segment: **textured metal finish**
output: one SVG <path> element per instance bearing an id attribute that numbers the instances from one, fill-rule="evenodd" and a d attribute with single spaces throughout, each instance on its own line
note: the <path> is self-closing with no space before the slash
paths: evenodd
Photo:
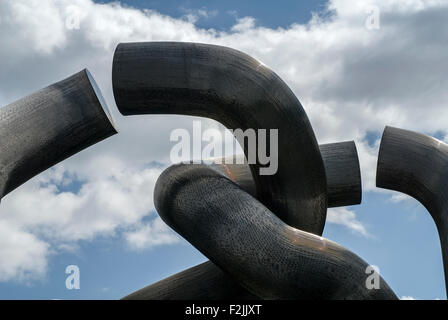
<path id="1" fill-rule="evenodd" d="M 325 170 L 312 127 L 299 101 L 290 89 L 275 73 L 258 61 L 243 53 L 226 47 L 192 43 L 171 42 L 121 43 L 115 51 L 113 66 L 113 86 L 116 103 L 121 113 L 125 115 L 148 114 L 177 114 L 206 117 L 217 120 L 230 129 L 278 129 L 278 172 L 274 175 L 259 175 L 260 164 L 251 165 L 258 199 L 289 225 L 317 234 L 322 234 L 326 218 L 327 203 Z"/>
<path id="2" fill-rule="evenodd" d="M 356 255 L 333 242 L 312 234 L 295 229 L 285 224 L 256 199 L 244 191 L 230 180 L 207 166 L 177 165 L 166 169 L 159 178 L 155 188 L 155 206 L 163 220 L 242 286 L 255 295 L 265 299 L 397 299 L 385 281 L 381 279 L 380 290 L 370 290 L 366 288 L 366 270 L 368 265 Z"/>
<path id="3" fill-rule="evenodd" d="M 135 300 L 215 300 L 236 299 L 241 300 L 246 299 L 253 300 L 258 298 L 240 286 L 230 277 L 209 261 L 186 270 L 143 288 L 125 297 L 124 299 Z M 319 145 L 327 174 L 327 183 L 329 207 L 334 207 L 359 204 L 361 200 L 362 189 L 359 162 L 355 142 L 345 142 Z M 210 166 L 236 183 L 245 191 L 255 196 L 255 187 L 248 164 L 237 164 L 237 158 L 227 160 L 229 164 L 225 164 L 225 159 L 221 159 L 222 164 L 211 164 Z M 239 156 L 238 163 L 242 162 L 244 157 Z"/>
<path id="4" fill-rule="evenodd" d="M 259 298 L 249 292 L 238 284 L 229 276 L 222 271 L 219 267 L 208 261 L 150 285 L 123 298 L 123 300 L 258 300 Z"/>
<path id="5" fill-rule="evenodd" d="M 7 194 L 25 182 L 41 172 L 76 153 L 116 133 L 117 133 L 100 92 L 93 79 L 86 69 L 70 77 L 0 109 L 0 199 Z"/>
<path id="6" fill-rule="evenodd" d="M 360 204 L 362 200 L 362 187 L 359 160 L 356 145 L 354 141 L 342 142 L 319 145 L 325 168 L 327 181 L 328 199 L 328 207 L 330 208 Z M 246 164 L 236 164 L 244 161 L 243 156 L 239 156 L 228 159 L 222 158 L 219 164 L 212 163 L 211 166 L 228 177 L 240 186 L 245 191 L 256 197 L 256 190 L 249 166 Z"/>
<path id="7" fill-rule="evenodd" d="M 407 194 L 421 202 L 429 212 L 435 222 L 440 237 L 444 267 L 446 288 L 448 288 L 448 201 L 448 145 L 430 136 L 406 130 L 391 127 L 387 127 L 384 132 L 380 148 L 377 175 L 377 187 L 398 191 Z"/>
<path id="8" fill-rule="evenodd" d="M 356 145 L 353 140 L 348 142 L 335 143 L 320 145 L 320 149 L 324 163 L 326 173 L 328 196 L 328 207 L 337 207 L 355 205 L 362 203 L 362 186 L 360 166 Z"/>

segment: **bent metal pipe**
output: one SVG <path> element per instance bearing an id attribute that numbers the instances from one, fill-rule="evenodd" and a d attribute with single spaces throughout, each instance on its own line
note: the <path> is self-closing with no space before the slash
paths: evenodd
<path id="1" fill-rule="evenodd" d="M 209 261 L 188 269 L 157 282 L 135 292 L 122 299 L 128 300 L 195 300 L 254 299 L 258 298 L 240 286 L 230 277 Z M 362 193 L 360 169 L 356 146 L 354 141 L 319 145 L 326 170 L 329 206 L 334 207 L 360 204 Z M 225 159 L 221 159 L 222 164 L 210 164 L 213 168 L 236 183 L 244 190 L 255 197 L 255 187 L 250 170 L 246 164 L 235 164 L 237 159 L 232 158 L 229 164 L 225 164 Z M 239 157 L 238 161 L 244 161 L 243 157 Z"/>
<path id="2" fill-rule="evenodd" d="M 86 69 L 70 77 L 40 90 L 33 94 L 0 109 L 0 199 L 13 190 L 31 178 L 61 161 L 98 142 L 117 133 L 115 126 L 99 89 L 89 71 Z"/>
<path id="3" fill-rule="evenodd" d="M 366 285 L 366 272 L 368 265 L 356 255 L 335 243 L 318 236 L 292 228 L 284 223 L 256 199 L 237 186 L 234 182 L 208 167 L 200 165 L 175 165 L 164 171 L 156 183 L 154 198 L 157 211 L 165 222 L 186 239 L 220 268 L 251 293 L 264 299 L 396 299 L 396 296 L 384 280 L 380 278 L 380 290 L 369 290 Z"/>
<path id="4" fill-rule="evenodd" d="M 327 192 L 325 170 L 314 133 L 306 114 L 297 98 L 286 84 L 271 70 L 258 61 L 243 53 L 226 47 L 194 43 L 172 42 L 121 43 L 115 50 L 112 76 L 113 88 L 116 104 L 123 115 L 152 114 L 178 114 L 212 118 L 230 129 L 256 129 L 278 129 L 278 172 L 273 175 L 259 175 L 259 170 L 264 167 L 258 162 L 250 166 L 256 188 L 257 197 L 286 223 L 299 229 L 318 234 L 322 234 L 326 218 L 327 202 Z M 246 147 L 245 153 L 247 158 L 253 156 Z"/>
<path id="5" fill-rule="evenodd" d="M 436 225 L 439 235 L 441 244 L 446 286 L 448 293 L 448 203 L 447 199 L 448 191 L 448 145 L 430 136 L 406 130 L 386 126 L 381 142 L 378 162 L 377 177 L 377 187 L 402 192 L 418 200 L 428 210 Z"/>

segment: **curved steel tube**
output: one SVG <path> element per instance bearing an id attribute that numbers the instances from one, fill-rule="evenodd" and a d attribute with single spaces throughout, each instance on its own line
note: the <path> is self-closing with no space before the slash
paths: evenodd
<path id="1" fill-rule="evenodd" d="M 366 269 L 368 265 L 356 255 L 333 242 L 318 236 L 292 228 L 284 223 L 258 201 L 227 178 L 207 166 L 177 165 L 169 168 L 163 172 L 156 184 L 154 197 L 156 208 L 163 220 L 198 249 L 220 268 L 253 294 L 264 299 L 397 299 L 385 281 L 381 279 L 380 290 L 367 290 L 366 285 Z"/>
<path id="2" fill-rule="evenodd" d="M 289 88 L 275 73 L 258 61 L 243 53 L 229 48 L 219 46 L 193 43 L 170 42 L 122 43 L 116 48 L 113 65 L 113 86 L 115 99 L 120 112 L 125 115 L 146 114 L 177 114 L 206 117 L 217 120 L 230 129 L 278 129 L 278 172 L 273 175 L 259 175 L 260 161 L 250 167 L 256 186 L 257 197 L 286 223 L 299 229 L 318 234 L 322 234 L 326 218 L 327 203 L 325 170 L 313 130 L 306 114 L 297 98 Z M 249 150 L 244 150 L 247 158 Z"/>
<path id="3" fill-rule="evenodd" d="M 447 196 L 448 192 L 448 145 L 430 136 L 406 130 L 390 127 L 386 127 L 381 141 L 377 173 L 377 187 L 401 192 L 407 194 L 421 202 L 430 213 L 437 227 L 441 243 L 445 277 L 446 288 L 448 288 L 448 204 Z"/>
<path id="4" fill-rule="evenodd" d="M 240 286 L 230 277 L 212 263 L 208 261 L 150 285 L 123 298 L 127 300 L 223 300 L 228 299 L 253 300 L 258 298 Z M 326 171 L 329 207 L 334 207 L 360 204 L 362 193 L 360 169 L 356 146 L 354 141 L 319 145 Z M 221 159 L 221 164 L 211 164 L 210 166 L 236 183 L 244 190 L 253 196 L 256 196 L 254 183 L 248 164 L 237 164 L 243 160 L 239 157 L 238 161 L 234 158 L 226 164 L 225 158 Z"/>
<path id="5" fill-rule="evenodd" d="M 88 70 L 84 70 L 64 80 L 42 89 L 31 95 L 0 109 L 0 199 L 7 194 L 31 178 L 52 166 L 78 152 L 110 136 L 117 133 L 100 91 Z"/>

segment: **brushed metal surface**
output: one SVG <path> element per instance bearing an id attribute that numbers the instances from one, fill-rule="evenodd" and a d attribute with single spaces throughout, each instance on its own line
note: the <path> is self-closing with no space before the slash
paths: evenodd
<path id="1" fill-rule="evenodd" d="M 61 161 L 98 142 L 117 133 L 116 129 L 100 91 L 89 72 L 86 69 L 78 73 L 0 109 L 0 199 L 31 178 Z"/>
<path id="2" fill-rule="evenodd" d="M 206 166 L 196 165 L 175 165 L 164 171 L 156 183 L 154 196 L 156 209 L 164 221 L 206 256 L 215 264 L 251 293 L 263 299 L 393 299 L 397 298 L 385 281 L 381 278 L 380 290 L 369 290 L 366 286 L 366 271 L 368 264 L 348 250 L 333 242 L 310 233 L 298 230 L 287 225 L 262 204 L 225 176 Z"/>
<path id="3" fill-rule="evenodd" d="M 448 293 L 448 213 L 447 208 L 448 198 L 448 145 L 430 136 L 415 132 L 392 127 L 386 127 L 381 141 L 377 172 L 377 187 L 402 192 L 418 200 L 428 210 L 436 225 L 440 237 L 446 286 Z"/>
<path id="4" fill-rule="evenodd" d="M 116 49 L 113 64 L 113 87 L 116 104 L 123 115 L 152 114 L 179 114 L 211 118 L 218 121 L 230 129 L 278 129 L 278 172 L 274 175 L 259 175 L 260 162 L 250 165 L 256 187 L 257 198 L 289 225 L 317 234 L 322 234 L 326 218 L 327 202 L 327 192 L 325 170 L 316 139 L 308 118 L 299 101 L 287 85 L 272 71 L 260 62 L 241 52 L 225 47 L 205 44 L 178 42 L 121 43 Z M 244 150 L 247 157 L 250 150 Z"/>
<path id="5" fill-rule="evenodd" d="M 240 286 L 229 276 L 218 267 L 208 261 L 147 286 L 123 298 L 127 300 L 224 300 L 228 299 L 253 300 L 258 298 Z M 335 207 L 360 204 L 362 197 L 362 188 L 359 161 L 355 143 L 352 141 L 319 145 L 326 170 L 328 194 L 328 207 Z M 234 157 L 226 162 L 225 158 L 221 159 L 221 164 L 211 164 L 210 166 L 236 183 L 244 190 L 253 196 L 256 196 L 255 187 L 250 170 L 247 164 L 235 164 L 244 161 L 242 154 L 238 159 Z"/>
<path id="6" fill-rule="evenodd" d="M 319 147 L 323 158 L 326 174 L 327 183 L 328 205 L 329 208 L 362 204 L 362 184 L 360 166 L 356 145 L 354 141 L 347 142 L 333 143 L 320 145 Z"/>

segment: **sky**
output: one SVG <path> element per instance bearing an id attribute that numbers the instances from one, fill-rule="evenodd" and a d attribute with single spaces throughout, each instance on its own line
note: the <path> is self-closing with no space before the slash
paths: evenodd
<path id="1" fill-rule="evenodd" d="M 447 73 L 448 2 L 433 0 L 387 0 L 274 1 L 127 1 L 115 2 L 84 0 L 0 0 L 0 106 L 4 106 L 87 67 L 95 78 L 112 113 L 120 133 L 68 159 L 34 178 L 2 199 L 0 206 L 0 299 L 118 299 L 142 287 L 207 260 L 200 253 L 163 223 L 155 211 L 152 196 L 155 182 L 163 169 L 170 165 L 170 133 L 177 128 L 191 129 L 193 117 L 153 115 L 122 117 L 116 108 L 111 87 L 111 68 L 114 49 L 119 42 L 165 40 L 198 42 L 223 45 L 243 51 L 261 61 L 277 73 L 297 95 L 309 117 L 319 143 L 354 140 L 358 147 L 363 183 L 363 201 L 362 205 L 329 210 L 324 236 L 350 249 L 370 264 L 378 266 L 382 275 L 399 297 L 406 299 L 445 299 L 441 250 L 435 225 L 427 211 L 414 199 L 375 187 L 376 162 L 381 135 L 386 125 L 422 132 L 448 142 Z M 80 290 L 67 290 L 66 267 L 77 265 L 80 271 Z M 203 127 L 224 128 L 213 120 L 201 119 Z M 373 13 L 378 13 L 375 24 L 370 19 Z"/>

